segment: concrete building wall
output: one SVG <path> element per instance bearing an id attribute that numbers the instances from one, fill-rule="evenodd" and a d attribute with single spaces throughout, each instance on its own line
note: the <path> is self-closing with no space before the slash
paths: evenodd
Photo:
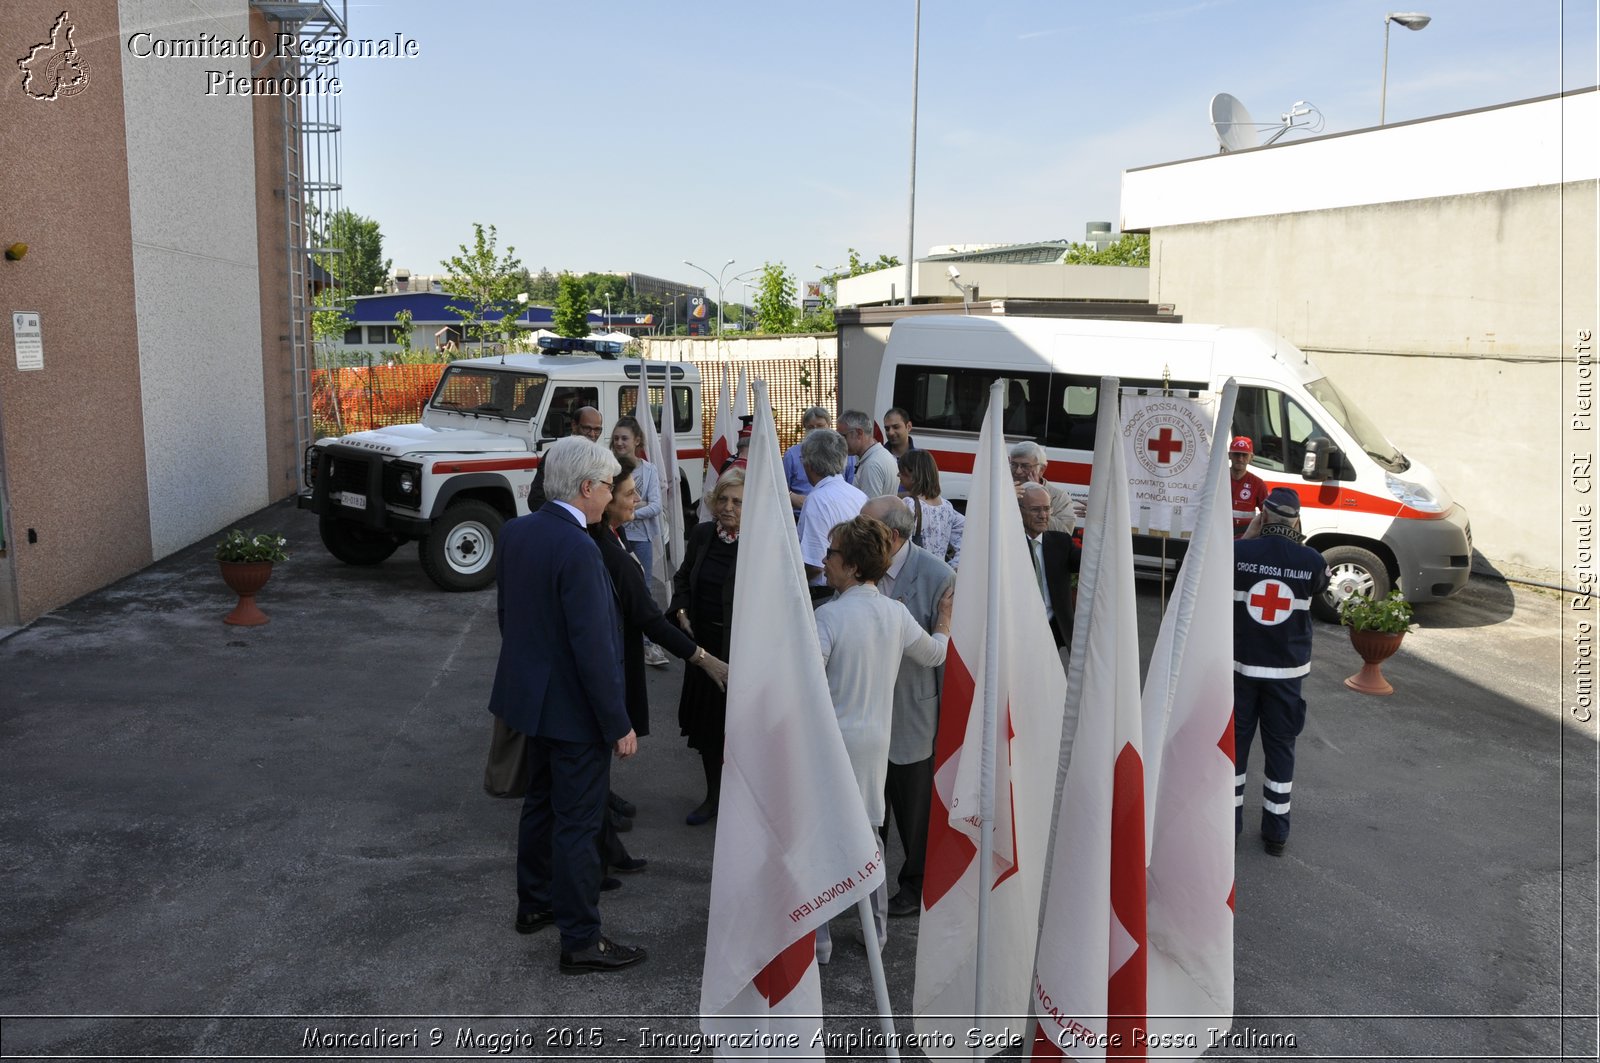
<path id="1" fill-rule="evenodd" d="M 205 96 L 206 69 L 224 69 L 248 77 L 249 59 L 127 58 L 123 66 L 127 154 L 151 543 L 155 558 L 167 555 L 268 502 L 254 148 L 250 97 Z M 238 37 L 248 32 L 246 0 L 121 0 L 122 38 L 144 29 L 164 37 Z"/>
<path id="2" fill-rule="evenodd" d="M 261 97 L 254 100 L 252 111 L 253 126 L 256 251 L 260 265 L 259 282 L 261 364 L 266 440 L 266 496 L 270 501 L 290 496 L 299 488 L 301 458 L 295 436 L 294 357 L 288 327 L 291 310 L 284 197 L 286 166 L 284 151 L 284 109 L 300 107 L 300 100 L 290 97 Z M 270 41 L 279 27 L 254 10 L 249 16 L 252 38 Z M 276 65 L 266 72 L 277 73 Z"/>
<path id="3" fill-rule="evenodd" d="M 1596 182 L 1590 181 L 1153 228 L 1150 300 L 1174 304 L 1187 321 L 1266 327 L 1299 346 L 1363 408 L 1404 453 L 1427 464 L 1471 515 L 1476 550 L 1509 574 L 1555 579 L 1562 569 L 1562 511 L 1565 486 L 1563 368 L 1573 362 L 1570 340 L 1579 326 L 1593 328 L 1596 309 Z"/>
<path id="4" fill-rule="evenodd" d="M 928 261 L 920 260 L 912 266 L 913 301 L 961 301 L 962 292 L 947 274 L 952 264 L 960 271 L 960 284 L 978 286 L 974 298 L 1047 299 L 1075 299 L 1144 302 L 1149 285 L 1146 268 L 1121 266 Z M 836 302 L 841 306 L 887 305 L 904 297 L 905 272 L 903 265 L 839 280 Z"/>
<path id="5" fill-rule="evenodd" d="M 837 341 L 833 334 L 821 335 L 788 335 L 730 338 L 719 341 L 715 338 L 645 337 L 641 339 L 645 358 L 657 360 L 694 360 L 717 359 L 744 360 L 834 358 L 837 354 Z"/>
<path id="6" fill-rule="evenodd" d="M 145 450 L 140 426 L 142 395 L 135 307 L 118 10 L 115 0 L 84 0 L 71 5 L 69 21 L 84 80 L 77 91 L 50 99 L 31 98 L 14 64 L 35 44 L 48 42 L 64 8 L 55 0 L 9 0 L 0 6 L 0 39 L 19 45 L 4 56 L 11 72 L 0 87 L 0 247 L 23 241 L 30 247 L 23 261 L 0 261 L 0 456 L 3 461 L 5 552 L 0 559 L 0 626 L 16 624 L 138 569 L 150 559 Z M 44 369 L 19 372 L 12 332 L 13 311 L 37 311 L 42 319 Z M 31 89 L 48 92 L 49 57 L 41 54 Z"/>

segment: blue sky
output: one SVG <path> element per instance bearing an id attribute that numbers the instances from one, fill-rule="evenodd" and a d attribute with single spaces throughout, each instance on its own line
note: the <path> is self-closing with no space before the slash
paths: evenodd
<path id="1" fill-rule="evenodd" d="M 843 260 L 850 246 L 869 256 L 907 253 L 913 0 L 813 0 L 806 4 L 380 0 L 350 6 L 351 38 L 407 35 L 421 46 L 418 58 L 342 61 L 343 204 L 378 220 L 394 265 L 427 274 L 471 235 L 471 222 L 493 223 L 531 270 L 632 270 L 696 283 L 686 258 L 716 271 L 731 257 L 730 276 L 768 261 L 783 262 L 802 280 Z M 1386 6 L 1375 2 L 1273 3 L 1245 0 L 1096 3 L 923 0 L 921 35 L 915 246 L 919 257 L 933 244 L 1083 237 L 1086 221 L 1118 221 L 1121 170 L 1215 152 L 1207 108 L 1213 93 L 1230 91 L 1266 122 L 1303 98 L 1320 108 L 1330 134 L 1377 124 Z M 1420 2 L 1434 21 L 1422 31 L 1391 31 L 1388 94 L 1389 122 L 1502 103 L 1597 83 L 1595 0 Z"/>

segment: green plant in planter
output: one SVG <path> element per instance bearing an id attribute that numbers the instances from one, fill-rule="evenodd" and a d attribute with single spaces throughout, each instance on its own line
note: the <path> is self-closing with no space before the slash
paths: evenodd
<path id="1" fill-rule="evenodd" d="M 1340 605 L 1340 618 L 1342 624 L 1356 631 L 1369 631 L 1393 634 L 1402 634 L 1415 630 L 1417 626 L 1412 622 L 1413 610 L 1396 589 L 1383 599 L 1375 599 L 1359 594 L 1353 594 Z"/>
<path id="2" fill-rule="evenodd" d="M 225 538 L 217 543 L 214 558 L 220 562 L 281 562 L 287 560 L 288 555 L 283 548 L 287 542 L 285 536 L 266 533 L 255 534 L 248 531 L 235 528 L 226 533 Z"/>

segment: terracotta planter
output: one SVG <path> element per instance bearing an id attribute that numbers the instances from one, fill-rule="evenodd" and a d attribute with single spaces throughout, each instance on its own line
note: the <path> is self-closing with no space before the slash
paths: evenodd
<path id="1" fill-rule="evenodd" d="M 225 623 L 241 626 L 255 626 L 267 623 L 270 619 L 255 605 L 255 595 L 270 578 L 274 563 L 268 562 L 219 562 L 222 577 L 229 588 L 239 596 L 238 604 L 224 619 Z"/>
<path id="2" fill-rule="evenodd" d="M 1361 631 L 1351 628 L 1349 632 L 1352 645 L 1365 662 L 1359 674 L 1344 679 L 1345 686 L 1360 693 L 1382 696 L 1393 694 L 1393 688 L 1381 674 L 1381 663 L 1397 651 L 1405 633 L 1389 633 L 1373 631 Z"/>

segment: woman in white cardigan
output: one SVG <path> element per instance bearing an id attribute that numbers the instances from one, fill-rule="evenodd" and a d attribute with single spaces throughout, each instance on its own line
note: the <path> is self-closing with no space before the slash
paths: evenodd
<path id="1" fill-rule="evenodd" d="M 901 602 L 880 595 L 875 582 L 885 574 L 891 559 L 891 536 L 886 526 L 873 518 L 860 516 L 833 527 L 823 566 L 824 575 L 838 596 L 818 608 L 815 616 L 830 692 L 847 752 L 872 826 L 881 827 L 885 817 L 885 791 L 894 687 L 902 657 L 931 668 L 944 662 L 949 637 L 952 596 L 948 592 L 939 603 L 935 634 L 927 634 Z M 871 897 L 880 950 L 887 939 L 887 877 Z M 817 935 L 817 956 L 820 964 L 831 959 L 831 942 L 825 925 Z"/>

